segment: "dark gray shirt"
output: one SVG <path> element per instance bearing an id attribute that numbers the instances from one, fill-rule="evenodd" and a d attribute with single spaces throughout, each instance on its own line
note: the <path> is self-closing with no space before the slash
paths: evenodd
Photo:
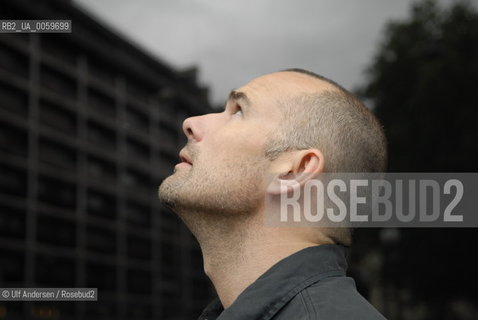
<path id="1" fill-rule="evenodd" d="M 345 247 L 338 245 L 322 245 L 304 249 L 291 255 L 275 264 L 242 292 L 230 307 L 224 310 L 218 298 L 214 300 L 208 305 L 199 318 L 199 320 L 285 320 L 352 319 L 356 320 L 367 319 L 374 320 L 385 319 L 368 301 L 358 293 L 353 279 L 345 276 L 347 265 L 345 255 L 346 251 Z"/>

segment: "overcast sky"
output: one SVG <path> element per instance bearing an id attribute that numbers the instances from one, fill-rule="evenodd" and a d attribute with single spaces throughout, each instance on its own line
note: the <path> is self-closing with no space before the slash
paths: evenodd
<path id="1" fill-rule="evenodd" d="M 220 0 L 75 0 L 77 5 L 129 40 L 178 70 L 195 65 L 199 67 L 199 82 L 210 88 L 210 100 L 215 104 L 222 104 L 231 89 L 239 87 L 261 74 L 290 67 L 304 68 L 329 77 L 351 90 L 364 81 L 364 70 L 373 57 L 387 21 L 408 16 L 411 0 Z"/>

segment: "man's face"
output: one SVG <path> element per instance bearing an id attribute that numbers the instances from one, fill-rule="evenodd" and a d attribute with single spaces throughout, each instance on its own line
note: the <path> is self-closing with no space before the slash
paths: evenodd
<path id="1" fill-rule="evenodd" d="M 217 213 L 250 213 L 259 209 L 264 197 L 264 189 L 263 182 L 266 170 L 270 162 L 265 156 L 264 149 L 267 141 L 277 128 L 280 121 L 280 112 L 278 106 L 279 98 L 290 85 L 287 79 L 294 75 L 289 72 L 265 75 L 232 92 L 226 104 L 224 111 L 186 119 L 183 124 L 183 129 L 188 139 L 188 143 L 182 150 L 180 154 L 182 162 L 176 165 L 174 174 L 167 178 L 160 186 L 159 194 L 162 201 L 177 211 L 191 211 Z"/>

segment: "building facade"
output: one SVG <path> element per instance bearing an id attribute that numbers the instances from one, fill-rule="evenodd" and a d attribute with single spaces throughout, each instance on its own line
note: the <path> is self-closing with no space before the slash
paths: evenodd
<path id="1" fill-rule="evenodd" d="M 196 84 L 194 71 L 181 73 L 143 52 L 91 18 L 68 1 L 40 1 L 10 0 L 0 2 L 0 19 L 70 19 L 73 27 L 71 34 L 0 34 L 0 287 L 98 287 L 98 302 L 0 302 L 0 319 L 194 319 L 211 296 L 211 286 L 203 273 L 202 258 L 195 240 L 175 215 L 161 206 L 157 198 L 157 188 L 178 161 L 178 151 L 185 142 L 181 129 L 182 120 L 188 116 L 209 112 L 206 90 Z"/>

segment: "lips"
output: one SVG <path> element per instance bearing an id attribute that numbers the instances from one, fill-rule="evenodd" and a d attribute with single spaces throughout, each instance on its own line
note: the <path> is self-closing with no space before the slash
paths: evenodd
<path id="1" fill-rule="evenodd" d="M 192 165 L 192 161 L 190 156 L 189 156 L 184 150 L 179 153 L 179 157 L 181 161 L 182 162 L 186 163 L 190 165 Z"/>

